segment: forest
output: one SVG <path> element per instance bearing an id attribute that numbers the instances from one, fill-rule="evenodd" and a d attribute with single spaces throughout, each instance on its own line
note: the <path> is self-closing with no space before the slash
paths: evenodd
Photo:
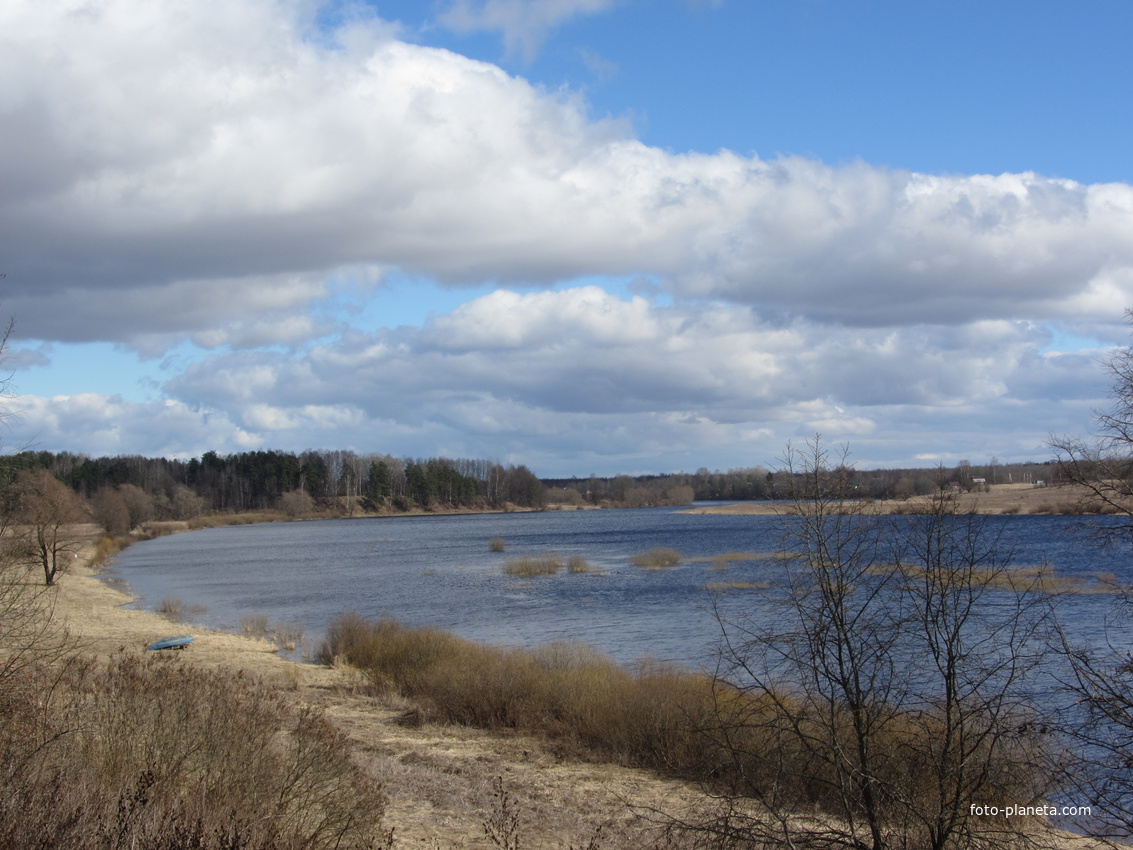
<path id="1" fill-rule="evenodd" d="M 320 510 L 351 515 L 359 511 L 406 511 L 441 507 L 542 508 L 545 487 L 527 467 L 464 459 L 400 459 L 385 455 L 362 455 L 349 451 L 311 451 L 297 454 L 279 451 L 253 451 L 222 456 L 212 451 L 188 460 L 126 456 L 92 458 L 67 452 L 24 452 L 0 458 L 0 474 L 6 482 L 44 470 L 92 504 L 96 514 L 124 502 L 131 515 L 131 528 L 141 518 L 185 520 L 209 513 L 234 513 L 280 509 L 294 516 Z"/>
<path id="2" fill-rule="evenodd" d="M 45 471 L 88 503 L 101 524 L 125 525 L 128 530 L 147 520 L 187 520 L 203 515 L 278 510 L 295 517 L 318 513 L 340 515 L 446 509 L 539 509 L 547 507 L 640 507 L 689 504 L 694 501 L 738 501 L 788 498 L 792 490 L 790 474 L 761 467 L 653 475 L 541 479 L 527 467 L 477 459 L 397 458 L 387 454 L 360 454 L 347 450 L 310 450 L 300 453 L 260 450 L 223 455 L 210 451 L 189 460 L 127 456 L 93 458 L 68 452 L 27 451 L 0 458 L 0 484 Z M 1057 483 L 1058 467 L 1054 461 L 1001 464 L 994 458 L 982 466 L 963 461 L 951 468 L 846 470 L 854 495 L 864 499 L 901 499 L 932 494 L 944 486 L 968 491 L 1000 483 Z"/>

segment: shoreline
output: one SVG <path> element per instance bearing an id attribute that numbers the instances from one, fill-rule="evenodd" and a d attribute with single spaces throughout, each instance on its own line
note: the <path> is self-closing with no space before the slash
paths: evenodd
<path id="1" fill-rule="evenodd" d="M 628 800 L 644 811 L 679 816 L 705 805 L 710 800 L 695 783 L 663 777 L 650 771 L 588 761 L 550 741 L 519 733 L 420 722 L 418 709 L 410 700 L 378 693 L 358 670 L 293 661 L 279 656 L 276 643 L 264 638 L 188 626 L 156 612 L 127 607 L 137 599 L 80 558 L 54 589 L 54 614 L 80 639 L 83 652 L 103 660 L 122 652 L 139 653 L 153 641 L 180 632 L 191 632 L 196 640 L 183 651 L 161 653 L 180 663 L 215 667 L 264 680 L 297 704 L 317 707 L 347 737 L 356 762 L 380 784 L 389 798 L 385 826 L 394 828 L 398 846 L 489 848 L 496 846 L 485 836 L 484 824 L 498 808 L 497 781 L 501 783 L 520 814 L 524 846 L 584 846 L 601 826 L 604 850 L 654 846 L 648 835 L 649 824 L 629 810 Z M 1066 848 L 1094 846 L 1087 839 L 1054 832 L 1052 846 Z M 82 554 L 94 552 L 93 541 Z"/>
<path id="2" fill-rule="evenodd" d="M 358 670 L 283 659 L 270 639 L 185 625 L 152 611 L 127 607 L 137 599 L 86 563 L 95 546 L 91 543 L 53 589 L 54 615 L 80 642 L 80 652 L 103 661 L 122 653 L 143 653 L 150 643 L 173 634 L 191 633 L 196 640 L 183 650 L 159 653 L 178 663 L 220 668 L 264 680 L 297 704 L 316 707 L 347 736 L 355 761 L 380 784 L 389 798 L 385 826 L 394 828 L 398 847 L 432 846 L 441 847 L 494 848 L 483 827 L 498 805 L 495 783 L 499 778 L 520 815 L 524 846 L 583 846 L 604 823 L 602 848 L 651 846 L 641 835 L 646 824 L 626 808 L 627 799 L 650 809 L 684 813 L 705 799 L 695 784 L 663 778 L 649 771 L 578 759 L 554 744 L 529 735 L 491 732 L 471 727 L 419 723 L 415 706 L 409 700 L 378 693 Z"/>
<path id="3" fill-rule="evenodd" d="M 1085 488 L 1073 486 L 1037 486 L 1029 483 L 989 485 L 984 492 L 959 492 L 956 497 L 957 510 L 961 513 L 970 512 L 993 515 L 1080 515 L 1084 513 L 1078 506 L 1089 493 Z M 742 501 L 725 504 L 690 508 L 682 512 L 689 514 L 763 515 L 785 515 L 790 505 L 782 501 Z M 919 512 L 931 497 L 917 496 L 905 499 L 871 500 L 860 503 L 862 507 L 879 514 L 910 514 Z"/>

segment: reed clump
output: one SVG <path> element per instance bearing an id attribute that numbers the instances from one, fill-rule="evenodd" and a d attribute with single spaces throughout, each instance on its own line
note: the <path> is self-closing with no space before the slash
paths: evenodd
<path id="1" fill-rule="evenodd" d="M 554 554 L 547 554 L 538 556 L 526 556 L 507 560 L 504 565 L 503 570 L 506 575 L 527 577 L 557 574 L 564 567 L 564 563 L 560 557 Z"/>
<path id="2" fill-rule="evenodd" d="M 495 536 L 489 539 L 489 552 L 500 553 L 506 551 L 506 541 L 503 537 Z"/>
<path id="3" fill-rule="evenodd" d="M 682 559 L 681 553 L 672 548 L 659 546 L 652 548 L 645 552 L 631 556 L 630 564 L 648 569 L 659 569 L 679 564 Z"/>
<path id="4" fill-rule="evenodd" d="M 588 573 L 591 569 L 589 562 L 584 557 L 577 555 L 573 555 L 568 558 L 567 565 L 568 572 L 573 574 Z"/>
<path id="5" fill-rule="evenodd" d="M 269 623 L 267 615 L 262 613 L 254 613 L 250 614 L 245 614 L 241 619 L 241 627 L 243 634 L 256 637 L 262 637 L 267 635 L 269 630 Z"/>
<path id="6" fill-rule="evenodd" d="M 179 621 L 183 619 L 185 612 L 185 603 L 179 597 L 166 596 L 157 607 L 157 612 L 170 619 L 175 621 Z"/>
<path id="7" fill-rule="evenodd" d="M 92 569 L 100 570 L 117 554 L 133 543 L 133 538 L 126 536 L 112 536 L 104 534 L 96 541 L 94 551 L 88 564 Z"/>
<path id="8" fill-rule="evenodd" d="M 705 589 L 712 593 L 718 593 L 733 590 L 765 590 L 770 588 L 770 583 L 766 581 L 760 581 L 741 579 L 736 579 L 729 581 L 710 582 L 705 585 Z"/>

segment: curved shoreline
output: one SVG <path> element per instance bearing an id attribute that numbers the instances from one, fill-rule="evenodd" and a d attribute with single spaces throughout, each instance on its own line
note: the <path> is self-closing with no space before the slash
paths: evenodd
<path id="1" fill-rule="evenodd" d="M 294 662 L 277 656 L 275 644 L 265 639 L 185 626 L 154 612 L 126 607 L 136 599 L 86 566 L 75 566 L 53 590 L 56 616 L 80 638 L 85 652 L 103 659 L 121 652 L 140 652 L 150 643 L 175 632 L 192 631 L 197 640 L 175 659 L 180 662 L 213 666 L 264 679 L 297 702 L 318 707 L 348 737 L 356 762 L 382 784 L 389 799 L 386 825 L 395 827 L 399 846 L 493 847 L 482 826 L 498 801 L 495 782 L 500 779 L 522 815 L 525 846 L 583 846 L 599 825 L 606 824 L 602 846 L 610 850 L 651 845 L 641 832 L 649 826 L 628 809 L 627 800 L 644 811 L 682 814 L 705 804 L 708 799 L 694 783 L 660 777 L 649 771 L 588 762 L 566 755 L 552 743 L 523 734 L 419 723 L 417 708 L 408 700 L 376 694 L 359 671 Z M 1047 833 L 1053 847 L 1068 848 L 1095 846 L 1074 835 Z"/>
<path id="2" fill-rule="evenodd" d="M 398 846 L 493 848 L 482 827 L 498 803 L 495 782 L 500 777 L 523 818 L 524 846 L 583 846 L 599 825 L 607 824 L 602 847 L 630 847 L 629 836 L 639 842 L 644 823 L 627 809 L 627 799 L 657 810 L 684 812 L 704 799 L 694 784 L 661 778 L 650 772 L 571 758 L 538 738 L 449 725 L 418 724 L 413 703 L 376 692 L 358 670 L 298 662 L 279 657 L 274 643 L 266 639 L 188 626 L 154 612 L 126 607 L 136 600 L 128 592 L 109 583 L 81 557 L 53 589 L 54 616 L 78 638 L 82 653 L 104 660 L 120 653 L 142 653 L 151 642 L 176 633 L 192 633 L 196 640 L 182 652 L 172 653 L 179 663 L 210 666 L 260 678 L 299 703 L 318 707 L 348 738 L 356 761 L 381 784 L 389 800 L 385 825 L 394 827 Z M 93 542 L 82 555 L 93 553 Z"/>

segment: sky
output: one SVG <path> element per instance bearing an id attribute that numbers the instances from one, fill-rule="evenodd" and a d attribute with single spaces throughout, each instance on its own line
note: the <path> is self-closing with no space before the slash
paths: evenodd
<path id="1" fill-rule="evenodd" d="M 863 468 L 1046 460 L 1051 435 L 1086 434 L 1109 401 L 1105 359 L 1130 341 L 1125 309 L 1133 306 L 1133 66 L 1127 60 L 1133 20 L 1127 1 L 978 0 L 370 0 L 5 0 L 0 14 L 0 312 L 15 319 L 4 363 L 12 377 L 2 448 L 191 458 L 207 451 L 346 449 L 405 457 L 473 457 L 526 465 L 544 478 L 779 465 L 786 446 L 820 434 Z"/>

